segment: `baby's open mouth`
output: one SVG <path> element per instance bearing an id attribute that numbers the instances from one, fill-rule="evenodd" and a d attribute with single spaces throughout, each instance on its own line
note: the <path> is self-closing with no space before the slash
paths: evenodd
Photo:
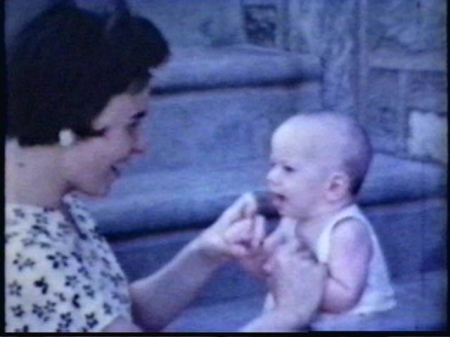
<path id="1" fill-rule="evenodd" d="M 272 192 L 272 200 L 275 205 L 276 205 L 285 201 L 286 199 L 286 197 L 284 195 L 277 193 Z"/>
<path id="2" fill-rule="evenodd" d="M 284 201 L 286 198 L 287 197 L 282 194 L 278 193 L 272 193 L 274 199 L 278 199 L 282 201 Z"/>
<path id="3" fill-rule="evenodd" d="M 256 199 L 258 208 L 258 213 L 269 215 L 276 214 L 277 210 L 274 204 L 273 195 L 273 193 L 268 191 L 254 191 L 253 194 Z"/>

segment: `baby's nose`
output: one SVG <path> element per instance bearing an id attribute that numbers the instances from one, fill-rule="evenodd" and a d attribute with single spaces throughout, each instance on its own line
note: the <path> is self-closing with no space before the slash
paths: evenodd
<path id="1" fill-rule="evenodd" d="M 278 176 L 278 171 L 276 167 L 272 167 L 268 172 L 266 176 L 266 179 L 269 184 L 273 184 L 276 183 Z"/>

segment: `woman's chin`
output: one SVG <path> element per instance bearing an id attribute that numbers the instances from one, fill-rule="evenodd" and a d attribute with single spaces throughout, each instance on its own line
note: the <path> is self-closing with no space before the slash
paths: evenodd
<path id="1" fill-rule="evenodd" d="M 113 183 L 109 183 L 101 186 L 96 186 L 96 188 L 84 189 L 80 189 L 79 192 L 81 192 L 87 196 L 93 198 L 102 198 L 107 197 L 111 190 L 112 184 Z"/>

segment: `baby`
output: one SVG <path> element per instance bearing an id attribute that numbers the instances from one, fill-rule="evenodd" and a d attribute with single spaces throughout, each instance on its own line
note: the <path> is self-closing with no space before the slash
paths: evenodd
<path id="1" fill-rule="evenodd" d="M 318 317 L 318 321 L 349 314 L 366 314 L 391 309 L 395 304 L 394 295 L 384 257 L 375 233 L 367 219 L 356 204 L 356 198 L 369 167 L 372 156 L 371 145 L 364 131 L 354 120 L 347 116 L 325 112 L 317 112 L 312 114 L 297 115 L 284 122 L 274 133 L 271 144 L 271 167 L 267 175 L 267 181 L 273 204 L 281 217 L 280 223 L 273 233 L 263 240 L 262 249 L 253 254 L 253 258 L 242 262 L 250 269 L 263 271 L 266 258 L 275 251 L 278 244 L 283 241 L 296 240 L 301 247 L 310 251 L 319 263 L 325 264 L 329 270 L 321 306 Z M 273 300 L 269 293 L 264 308 L 270 308 Z"/>

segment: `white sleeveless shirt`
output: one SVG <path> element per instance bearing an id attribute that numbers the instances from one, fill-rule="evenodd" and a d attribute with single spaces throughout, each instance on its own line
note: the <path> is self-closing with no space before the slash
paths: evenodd
<path id="1" fill-rule="evenodd" d="M 331 237 L 332 232 L 335 226 L 342 221 L 350 218 L 359 220 L 362 223 L 367 226 L 370 236 L 372 247 L 372 256 L 370 262 L 366 284 L 360 299 L 356 305 L 348 311 L 344 313 L 338 314 L 319 313 L 315 321 L 327 320 L 336 317 L 341 317 L 344 315 L 364 315 L 391 309 L 396 305 L 394 294 L 384 256 L 376 235 L 368 219 L 366 218 L 357 205 L 353 204 L 342 210 L 334 216 L 330 218 L 319 237 L 314 249 L 318 260 L 322 263 L 327 264 L 330 259 Z M 266 299 L 265 308 L 270 308 L 273 304 L 273 297 L 269 294 Z M 294 234 L 291 227 L 290 231 L 293 236 Z"/>
<path id="2" fill-rule="evenodd" d="M 369 232 L 372 246 L 372 256 L 369 265 L 368 274 L 365 288 L 358 302 L 354 307 L 344 314 L 346 315 L 357 314 L 368 314 L 376 312 L 389 310 L 395 306 L 394 292 L 391 283 L 387 267 L 383 253 L 375 233 L 370 223 L 361 211 L 357 205 L 353 204 L 332 217 L 319 237 L 316 247 L 316 256 L 321 263 L 328 263 L 330 259 L 331 233 L 336 225 L 346 219 L 355 219 L 366 225 Z M 327 314 L 319 314 L 319 318 L 327 316 L 334 316 Z"/>

